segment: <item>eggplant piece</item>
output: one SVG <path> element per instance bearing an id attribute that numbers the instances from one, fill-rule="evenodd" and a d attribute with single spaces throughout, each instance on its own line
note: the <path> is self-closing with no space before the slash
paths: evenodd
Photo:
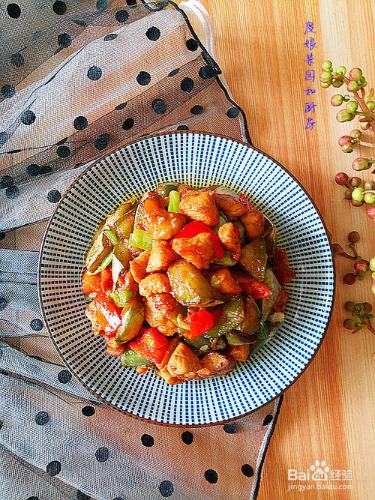
<path id="1" fill-rule="evenodd" d="M 255 301 L 251 297 L 247 297 L 244 301 L 244 320 L 242 326 L 242 332 L 248 335 L 250 335 L 257 331 L 258 331 L 260 325 L 261 319 L 261 314 L 259 309 Z"/>
<path id="2" fill-rule="evenodd" d="M 240 236 L 240 241 L 242 246 L 245 242 L 246 238 L 245 229 L 243 225 L 239 220 L 234 220 L 236 221 L 232 221 L 234 225 L 238 228 Z"/>
<path id="3" fill-rule="evenodd" d="M 221 303 L 220 297 L 217 291 L 211 286 L 209 282 L 197 268 L 192 264 L 183 260 L 178 260 L 170 265 L 168 269 L 168 275 L 173 295 L 180 304 L 191 307 L 211 307 Z"/>
<path id="4" fill-rule="evenodd" d="M 133 350 L 129 349 L 125 353 L 121 355 L 121 365 L 123 366 L 130 367 L 151 366 L 153 365 L 153 362 L 141 356 L 140 354 Z"/>
<path id="5" fill-rule="evenodd" d="M 194 349 L 199 351 L 202 353 L 207 353 L 213 351 L 224 349 L 227 347 L 227 343 L 223 337 L 211 338 L 213 337 L 206 337 L 204 333 L 203 335 L 194 339 L 184 339 L 187 344 Z"/>
<path id="6" fill-rule="evenodd" d="M 93 273 L 97 270 L 98 266 L 111 251 L 114 245 L 110 237 L 106 236 L 105 232 L 113 233 L 114 238 L 118 236 L 116 224 L 120 222 L 127 212 L 133 208 L 136 202 L 136 198 L 134 197 L 124 202 L 116 209 L 109 214 L 106 219 L 101 222 L 93 238 L 91 246 L 86 256 L 85 263 L 88 272 Z"/>
<path id="7" fill-rule="evenodd" d="M 242 246 L 241 252 L 240 263 L 249 274 L 254 278 L 259 281 L 263 281 L 264 279 L 267 262 L 268 258 L 265 242 L 263 238 L 259 238 L 252 241 L 243 247 Z"/>
<path id="8" fill-rule="evenodd" d="M 232 298 L 227 302 L 223 305 L 220 318 L 215 326 L 214 326 L 204 334 L 207 337 L 213 338 L 217 338 L 224 335 L 234 329 L 240 330 L 244 320 L 244 301 L 242 296 L 238 296 Z"/>
<path id="9" fill-rule="evenodd" d="M 274 306 L 281 288 L 281 286 L 273 272 L 270 268 L 267 268 L 265 273 L 264 282 L 272 292 L 272 296 L 268 299 L 262 299 L 262 317 L 264 320 L 267 319 L 270 313 Z"/>
<path id="10" fill-rule="evenodd" d="M 97 230 L 93 238 L 91 246 L 86 256 L 85 261 L 86 268 L 89 273 L 94 273 L 97 269 L 100 264 L 108 254 L 112 251 L 113 245 L 111 241 L 107 237 L 104 233 L 105 221 L 102 221 Z"/>
<path id="11" fill-rule="evenodd" d="M 213 227 L 212 226 L 212 230 L 216 232 L 217 234 L 218 229 L 223 225 L 228 222 L 228 220 L 224 213 L 221 211 L 219 211 L 219 220 L 217 225 Z"/>
<path id="12" fill-rule="evenodd" d="M 266 247 L 267 253 L 269 257 L 273 257 L 276 247 L 276 228 L 268 218 L 264 216 L 265 222 L 264 236 Z"/>
<path id="13" fill-rule="evenodd" d="M 168 197 L 171 191 L 177 191 L 180 184 L 175 182 L 163 182 L 165 183 L 160 183 L 155 190 L 155 191 L 159 196 L 163 198 Z"/>
<path id="14" fill-rule="evenodd" d="M 122 311 L 122 322 L 116 333 L 116 341 L 119 343 L 123 342 L 127 342 L 131 340 L 137 336 L 143 324 L 144 318 L 144 305 L 140 297 L 135 297 L 126 302 L 124 307 Z"/>
<path id="15" fill-rule="evenodd" d="M 114 210 L 107 216 L 105 224 L 105 229 L 115 229 L 116 231 L 116 226 L 121 223 L 121 221 L 130 210 L 132 210 L 137 202 L 137 197 L 133 197 L 123 202 Z"/>
<path id="16" fill-rule="evenodd" d="M 194 339 L 188 339 L 184 338 L 184 340 L 187 345 L 195 350 L 199 351 L 202 353 L 206 353 L 210 351 L 211 351 L 211 339 L 206 337 L 202 335 Z"/>
<path id="17" fill-rule="evenodd" d="M 186 223 L 186 217 L 181 213 L 168 212 L 163 205 L 163 199 L 159 197 L 156 193 L 148 193 L 148 195 L 141 204 L 143 207 L 143 215 L 142 220 L 140 223 L 143 227 L 139 226 L 140 229 L 143 229 L 149 233 L 154 240 L 170 240 L 179 232 Z M 138 209 L 136 219 L 136 227 L 139 227 L 137 225 Z"/>
<path id="18" fill-rule="evenodd" d="M 226 338 L 229 346 L 237 346 L 241 345 L 252 344 L 258 342 L 258 340 L 255 335 L 253 337 L 242 335 L 237 331 L 236 330 L 232 330 L 226 334 Z"/>
<path id="19" fill-rule="evenodd" d="M 115 244 L 114 249 L 114 254 L 115 256 L 122 265 L 125 270 L 129 267 L 129 263 L 132 258 L 132 256 L 128 247 L 128 241 L 126 240 L 120 240 Z"/>
<path id="20" fill-rule="evenodd" d="M 120 239 L 128 239 L 133 231 L 134 227 L 135 215 L 135 209 L 130 210 L 125 216 L 117 221 L 115 225 L 115 229 L 117 234 Z"/>

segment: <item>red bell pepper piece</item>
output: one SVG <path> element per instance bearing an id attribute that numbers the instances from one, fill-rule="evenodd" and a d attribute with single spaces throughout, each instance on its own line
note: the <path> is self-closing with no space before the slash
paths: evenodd
<path id="1" fill-rule="evenodd" d="M 117 330 L 121 324 L 122 321 L 121 316 L 121 308 L 117 307 L 107 296 L 103 291 L 101 291 L 96 293 L 95 297 L 91 303 L 86 307 L 86 315 L 92 322 L 96 333 L 100 333 L 103 332 L 105 336 L 109 338 L 115 336 Z"/>
<path id="2" fill-rule="evenodd" d="M 204 309 L 201 309 L 188 315 L 186 321 L 190 326 L 190 330 L 186 330 L 183 335 L 188 339 L 192 340 L 200 336 L 212 328 L 215 324 L 216 320 L 215 314 L 208 311 Z"/>
<path id="3" fill-rule="evenodd" d="M 136 340 L 132 341 L 128 344 L 129 349 L 131 349 L 137 352 L 142 356 L 147 359 L 159 365 L 163 360 L 168 350 L 169 344 L 168 339 L 157 330 L 158 329 L 153 327 L 145 330 Z"/>
<path id="4" fill-rule="evenodd" d="M 100 279 L 101 289 L 104 293 L 105 292 L 109 290 L 112 290 L 113 285 L 112 272 L 111 267 L 107 267 L 102 271 L 100 273 Z"/>
<path id="5" fill-rule="evenodd" d="M 240 284 L 242 290 L 250 295 L 254 299 L 268 299 L 272 296 L 272 291 L 263 283 L 257 280 L 249 279 L 247 283 Z"/>
<path id="6" fill-rule="evenodd" d="M 89 295 L 89 294 L 97 292 L 101 290 L 101 281 L 100 274 L 92 275 L 89 274 L 85 271 L 82 276 L 82 290 L 85 295 Z"/>
<path id="7" fill-rule="evenodd" d="M 197 235 L 203 233 L 210 233 L 212 246 L 215 256 L 215 257 L 219 259 L 225 256 L 224 250 L 220 240 L 216 233 L 208 226 L 202 222 L 198 221 L 192 221 L 184 226 L 178 233 L 174 238 L 192 238 Z"/>
<path id="8" fill-rule="evenodd" d="M 288 258 L 286 251 L 280 247 L 276 247 L 274 258 L 274 262 L 273 271 L 275 275 L 281 284 L 285 284 L 290 282 L 294 278 L 295 274 L 293 270 L 289 267 Z"/>

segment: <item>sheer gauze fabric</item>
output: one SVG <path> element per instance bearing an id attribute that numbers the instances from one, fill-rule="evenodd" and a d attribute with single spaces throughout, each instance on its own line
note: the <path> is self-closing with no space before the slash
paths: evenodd
<path id="1" fill-rule="evenodd" d="M 195 36 L 182 12 L 172 3 L 146 5 L 135 1 L 76 0 L 35 2 L 30 0 L 0 5 L 0 176 L 0 246 L 0 282 L 1 452 L 0 469 L 2 489 L 0 499 L 149 499 L 168 497 L 181 499 L 246 498 L 257 494 L 262 463 L 280 405 L 280 399 L 250 415 L 227 425 L 196 429 L 168 428 L 144 423 L 112 409 L 89 394 L 64 366 L 55 350 L 41 319 L 37 294 L 37 251 L 45 224 L 65 189 L 90 162 L 142 136 L 165 130 L 188 129 L 222 134 L 236 139 L 249 140 L 243 114 L 230 97 L 219 76 L 220 69 Z"/>

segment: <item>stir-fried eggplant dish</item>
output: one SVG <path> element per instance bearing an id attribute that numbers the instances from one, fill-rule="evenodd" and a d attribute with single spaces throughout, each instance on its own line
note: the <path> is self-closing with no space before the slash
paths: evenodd
<path id="1" fill-rule="evenodd" d="M 263 214 L 252 206 L 244 196 L 220 186 L 197 189 L 177 183 L 160 184 L 155 191 L 145 193 L 140 199 L 133 198 L 125 201 L 100 224 L 87 254 L 82 280 L 83 292 L 89 300 L 85 314 L 91 322 L 94 334 L 103 336 L 108 354 L 119 358 L 124 367 L 134 367 L 141 375 L 154 367 L 156 374 L 170 383 L 174 383 L 226 374 L 232 370 L 237 362 L 245 362 L 254 347 L 269 337 L 283 320 L 288 297 L 283 285 L 294 278 L 284 250 L 276 245 L 276 229 Z"/>

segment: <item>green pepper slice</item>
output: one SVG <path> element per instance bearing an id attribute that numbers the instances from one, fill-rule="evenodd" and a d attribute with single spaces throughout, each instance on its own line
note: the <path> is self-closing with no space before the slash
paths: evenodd
<path id="1" fill-rule="evenodd" d="M 251 276 L 257 280 L 262 281 L 264 280 L 266 266 L 268 258 L 265 242 L 263 238 L 259 238 L 252 241 L 243 247 L 242 246 L 241 252 L 240 263 L 244 268 Z"/>

